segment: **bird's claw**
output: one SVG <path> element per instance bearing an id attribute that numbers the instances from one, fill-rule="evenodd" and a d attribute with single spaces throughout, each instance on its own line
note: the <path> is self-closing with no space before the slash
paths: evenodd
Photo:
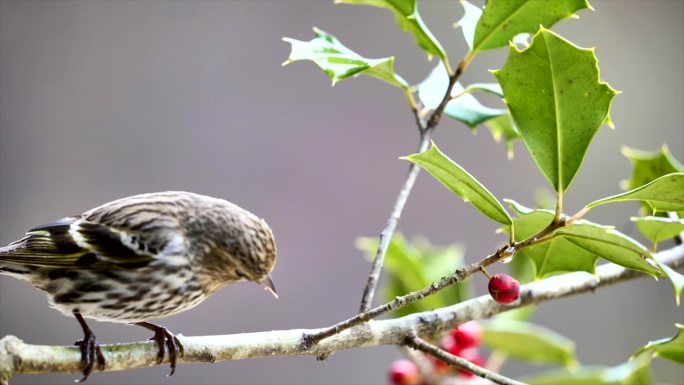
<path id="1" fill-rule="evenodd" d="M 83 372 L 84 377 L 76 382 L 84 382 L 92 372 L 96 363 L 99 370 L 104 370 L 106 363 L 104 356 L 94 334 L 90 333 L 87 333 L 82 340 L 78 340 L 73 344 L 79 347 L 81 352 L 81 360 L 83 364 Z"/>
<path id="2" fill-rule="evenodd" d="M 175 372 L 178 356 L 182 357 L 184 354 L 184 348 L 176 336 L 167 329 L 158 325 L 154 330 L 155 332 L 154 336 L 149 339 L 157 342 L 159 349 L 157 357 L 157 362 L 162 363 L 166 354 L 168 349 L 171 372 L 167 376 L 172 376 Z"/>

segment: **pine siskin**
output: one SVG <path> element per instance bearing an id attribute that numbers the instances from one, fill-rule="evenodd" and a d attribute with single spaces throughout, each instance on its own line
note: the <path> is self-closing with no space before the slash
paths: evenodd
<path id="1" fill-rule="evenodd" d="M 168 349 L 172 376 L 175 371 L 177 356 L 182 356 L 183 348 L 178 339 L 165 328 L 148 322 L 190 309 L 227 284 L 242 280 L 255 281 L 276 295 L 270 275 L 276 259 L 276 247 L 272 233 L 265 221 L 228 201 L 187 192 L 161 192 L 133 196 L 111 202 L 76 216 L 64 218 L 56 222 L 31 229 L 24 238 L 0 248 L 0 272 L 27 281 L 48 295 L 51 305 L 66 315 L 74 315 L 83 329 L 84 338 L 74 343 L 81 348 L 84 380 L 90 375 L 96 363 L 100 370 L 104 369 L 105 359 L 84 317 L 102 321 L 136 324 L 154 331 L 154 339 L 159 347 L 158 359 L 161 363 Z"/>

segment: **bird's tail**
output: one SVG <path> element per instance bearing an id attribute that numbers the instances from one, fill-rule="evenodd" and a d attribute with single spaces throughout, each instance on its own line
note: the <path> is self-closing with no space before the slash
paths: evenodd
<path id="1" fill-rule="evenodd" d="M 7 246 L 0 247 L 0 274 L 12 275 L 18 278 L 23 279 L 28 275 L 29 275 L 35 270 L 35 266 L 24 265 L 12 262 L 5 260 L 15 255 L 16 250 L 20 247 L 18 242 L 15 242 Z"/>

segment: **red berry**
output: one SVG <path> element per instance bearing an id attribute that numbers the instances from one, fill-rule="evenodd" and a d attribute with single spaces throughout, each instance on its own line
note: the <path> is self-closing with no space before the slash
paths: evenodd
<path id="1" fill-rule="evenodd" d="M 441 345 L 443 350 L 452 354 L 456 355 L 461 352 L 461 349 L 456 342 L 456 340 L 449 333 L 443 336 Z M 433 357 L 431 356 L 432 361 L 434 370 L 438 375 L 442 375 L 451 370 L 451 366 L 438 358 Z"/>
<path id="2" fill-rule="evenodd" d="M 446 363 L 437 358 L 430 356 L 431 360 L 433 363 L 433 368 L 434 372 L 438 375 L 443 375 L 450 371 L 451 367 Z"/>
<path id="3" fill-rule="evenodd" d="M 485 360 L 480 354 L 477 348 L 468 348 L 462 350 L 458 356 L 469 361 L 474 364 L 481 367 L 485 366 Z M 470 378 L 475 376 L 474 374 L 466 370 L 459 369 L 459 374 L 465 377 Z"/>
<path id="4" fill-rule="evenodd" d="M 475 321 L 470 321 L 460 325 L 456 328 L 451 330 L 450 334 L 454 339 L 459 348 L 462 349 L 478 346 L 480 342 L 483 332 L 482 327 Z"/>
<path id="5" fill-rule="evenodd" d="M 447 352 L 454 355 L 458 355 L 460 353 L 461 349 L 454 338 L 454 337 L 449 334 L 443 336 L 441 343 L 441 348 Z M 432 357 L 434 364 L 434 369 L 437 374 L 440 375 L 444 374 L 450 370 L 450 366 L 437 358 Z"/>
<path id="6" fill-rule="evenodd" d="M 421 380 L 417 366 L 413 362 L 403 359 L 401 360 L 397 360 L 392 363 L 389 369 L 389 379 L 393 385 L 419 385 Z"/>
<path id="7" fill-rule="evenodd" d="M 445 334 L 442 339 L 441 344 L 442 349 L 453 355 L 458 355 L 462 349 L 462 346 L 459 344 L 454 336 L 450 334 Z"/>
<path id="8" fill-rule="evenodd" d="M 496 274 L 490 279 L 488 287 L 490 294 L 495 301 L 504 304 L 508 304 L 513 302 L 519 298 L 520 292 L 520 283 L 514 278 L 505 274 Z"/>

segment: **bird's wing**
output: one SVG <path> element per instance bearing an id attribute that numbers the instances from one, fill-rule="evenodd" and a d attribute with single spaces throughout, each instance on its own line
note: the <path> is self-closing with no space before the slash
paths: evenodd
<path id="1" fill-rule="evenodd" d="M 0 248 L 0 261 L 12 262 L 22 264 L 45 266 L 56 266 L 54 267 L 74 265 L 87 251 L 75 243 L 72 238 L 68 233 L 71 225 L 79 217 L 67 217 L 53 223 L 36 227 L 32 229 L 22 238 L 5 247 Z"/>
<path id="2" fill-rule="evenodd" d="M 145 266 L 152 261 L 171 243 L 179 237 L 173 230 L 135 231 L 119 222 L 116 227 L 96 217 L 80 216 L 65 218 L 56 222 L 36 227 L 30 230 L 25 237 L 7 246 L 0 249 L 0 261 L 39 266 L 73 268 L 101 268 L 114 265 L 124 266 L 133 268 Z M 138 222 L 132 219 L 132 223 Z"/>

